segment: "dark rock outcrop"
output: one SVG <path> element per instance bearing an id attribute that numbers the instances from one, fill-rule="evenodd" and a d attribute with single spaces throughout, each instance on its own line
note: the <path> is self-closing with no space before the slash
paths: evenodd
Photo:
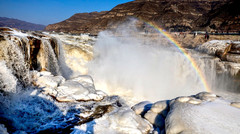
<path id="1" fill-rule="evenodd" d="M 235 32 L 239 32 L 240 26 L 240 1 L 238 0 L 228 0 L 230 1 L 223 5 L 215 5 L 213 9 L 214 10 L 212 10 L 206 14 L 202 14 L 204 15 L 196 21 L 196 26 L 199 27 L 204 27 L 209 26 L 209 28 L 219 30 L 222 32 L 230 32 L 228 31 Z"/>
<path id="2" fill-rule="evenodd" d="M 8 27 L 15 28 L 23 30 L 28 30 L 37 31 L 44 30 L 45 25 L 44 27 L 44 25 L 36 24 L 20 20 L 11 18 L 1 17 L 0 18 L 0 27 Z"/>
<path id="3" fill-rule="evenodd" d="M 139 26 L 141 28 L 146 28 L 143 26 L 144 22 L 151 22 L 169 30 L 175 31 L 196 30 L 222 30 L 222 26 L 226 29 L 233 30 L 239 28 L 239 1 L 235 0 L 136 0 L 134 1 L 118 5 L 111 10 L 107 12 L 103 12 L 97 13 L 98 12 L 86 13 L 79 13 L 74 15 L 68 19 L 62 22 L 54 24 L 48 25 L 44 30 L 61 32 L 82 33 L 91 33 L 95 34 L 102 30 L 109 29 L 114 29 L 118 24 L 123 22 L 127 19 L 132 17 L 137 19 L 141 22 Z M 225 20 L 226 16 L 228 18 Z"/>

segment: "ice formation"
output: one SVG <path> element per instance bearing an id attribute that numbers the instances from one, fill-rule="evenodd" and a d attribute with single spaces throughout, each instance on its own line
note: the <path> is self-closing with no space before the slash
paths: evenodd
<path id="1" fill-rule="evenodd" d="M 158 134 L 195 133 L 239 133 L 240 129 L 240 121 L 238 117 L 240 116 L 240 104 L 238 95 L 231 92 L 225 92 L 224 96 L 234 95 L 235 99 L 231 96 L 226 99 L 212 93 L 203 92 L 197 93 L 203 90 L 200 80 L 187 60 L 167 42 L 147 41 L 145 34 L 130 36 L 121 36 L 102 32 L 98 38 L 87 35 L 79 35 L 39 33 L 34 32 L 28 33 L 24 33 L 20 31 L 8 28 L 0 28 L 0 133 L 69 133 L 74 134 L 97 133 L 137 133 L 141 134 L 154 133 Z M 219 83 L 218 74 L 221 70 L 216 70 L 219 63 L 227 67 L 227 63 L 218 61 L 218 58 L 187 49 L 187 51 L 195 60 L 203 73 L 207 76 L 206 80 L 214 87 Z M 216 53 L 220 49 L 226 49 L 224 45 L 219 41 L 212 41 L 203 45 L 201 49 L 210 54 Z M 235 44 L 227 51 L 234 52 L 238 51 L 238 45 Z M 226 67 L 223 69 L 226 73 L 232 70 Z M 154 43 L 159 44 L 163 43 L 163 46 L 153 45 Z M 125 35 L 131 32 L 123 31 Z M 166 40 L 159 36 L 160 40 Z M 224 84 L 229 83 L 224 80 Z M 150 101 L 141 101 L 145 99 Z"/>
<path id="2" fill-rule="evenodd" d="M 230 133 L 236 134 L 239 133 L 240 119 L 236 118 L 240 115 L 239 103 L 227 101 L 217 95 L 205 92 L 203 92 L 196 95 L 180 97 L 171 100 L 159 101 L 154 103 L 144 102 L 139 103 L 132 107 L 133 110 L 147 120 L 152 124 L 159 129 L 154 129 L 161 133 L 163 132 L 168 134 L 187 133 L 202 134 L 207 133 L 212 134 L 217 133 L 221 134 Z"/>

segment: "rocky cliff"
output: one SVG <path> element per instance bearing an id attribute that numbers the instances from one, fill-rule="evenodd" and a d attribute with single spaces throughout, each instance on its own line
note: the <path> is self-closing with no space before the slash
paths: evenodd
<path id="1" fill-rule="evenodd" d="M 111 10 L 110 11 L 97 13 L 98 12 L 86 13 L 79 13 L 74 15 L 65 21 L 54 24 L 48 25 L 44 30 L 61 32 L 82 33 L 98 33 L 98 32 L 108 28 L 115 28 L 118 24 L 123 22 L 129 18 L 136 18 L 139 20 L 143 20 L 146 22 L 153 22 L 158 25 L 167 29 L 175 31 L 190 30 L 198 30 L 213 29 L 218 30 L 224 27 L 223 29 L 239 29 L 239 1 L 235 0 L 136 0 L 134 1 L 118 5 Z M 140 23 L 141 28 L 143 23 Z"/>
<path id="2" fill-rule="evenodd" d="M 236 0 L 232 0 L 223 5 L 216 5 L 215 8 L 206 14 L 202 14 L 204 15 L 196 21 L 196 26 L 199 27 L 208 27 L 212 29 L 216 29 L 222 31 L 228 32 L 230 31 L 234 32 L 239 32 L 240 26 L 240 1 Z"/>

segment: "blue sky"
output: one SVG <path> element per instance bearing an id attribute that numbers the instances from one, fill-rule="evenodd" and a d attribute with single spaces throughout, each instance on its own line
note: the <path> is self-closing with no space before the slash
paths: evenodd
<path id="1" fill-rule="evenodd" d="M 114 7 L 119 4 L 128 2 L 133 0 L 0 0 L 0 17 L 3 17 L 14 18 L 34 23 L 38 24 L 42 24 L 46 25 L 62 21 L 68 18 L 74 14 L 77 13 L 87 12 L 100 11 L 105 11 L 110 10 Z"/>

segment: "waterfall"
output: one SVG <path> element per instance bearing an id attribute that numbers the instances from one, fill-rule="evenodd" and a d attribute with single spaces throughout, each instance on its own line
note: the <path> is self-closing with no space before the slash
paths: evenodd
<path id="1" fill-rule="evenodd" d="M 69 76 L 71 72 L 65 63 L 65 59 L 61 41 L 57 40 L 50 36 L 49 37 L 33 35 L 20 36 L 8 33 L 2 37 L 0 34 L 0 105 L 0 124 L 4 124 L 9 133 L 21 133 L 21 130 L 31 133 L 35 133 L 46 130 L 55 129 L 60 130 L 69 127 L 69 124 L 77 124 L 79 118 L 73 114 L 71 109 L 75 109 L 76 104 L 69 105 L 69 103 L 58 103 L 50 96 L 41 93 L 41 89 L 32 85 L 31 81 L 33 73 L 29 69 L 40 71 L 41 70 L 50 71 L 54 75 L 64 75 Z M 64 116 L 64 112 L 70 114 Z"/>
<path id="2" fill-rule="evenodd" d="M 66 78 L 69 78 L 72 73 L 71 69 L 69 69 L 65 62 L 64 52 L 61 41 L 53 37 L 44 35 L 39 36 L 47 36 L 40 38 L 35 35 L 28 34 L 8 34 L 1 36 L 0 47 L 0 62 L 1 60 L 5 61 L 7 67 L 11 70 L 12 74 L 16 77 L 19 84 L 24 86 L 28 86 L 31 82 L 31 77 L 28 70 L 46 71 L 50 71 L 53 75 L 62 75 Z"/>
<path id="3" fill-rule="evenodd" d="M 116 94 L 122 91 L 124 96 L 129 96 L 128 89 L 133 95 L 129 97 L 135 96 L 142 97 L 147 100 L 155 101 L 163 99 L 168 99 L 180 96 L 195 94 L 205 90 L 199 77 L 199 76 L 191 65 L 191 62 L 181 53 L 175 48 L 171 47 L 163 47 L 159 45 L 155 44 L 145 44 L 136 38 L 132 38 L 128 37 L 127 40 L 109 35 L 106 33 L 101 33 L 94 47 L 94 59 L 89 64 L 89 72 L 93 77 L 95 81 L 96 88 L 101 89 L 105 91 L 110 94 Z M 201 62 L 200 65 L 205 63 Z"/>
<path id="4" fill-rule="evenodd" d="M 60 70 L 63 76 L 68 79 L 72 74 L 73 73 L 71 69 L 66 65 L 65 60 L 66 62 L 65 55 L 65 54 L 62 43 L 59 39 L 55 38 L 54 39 L 56 40 L 59 50 L 59 55 L 58 59 Z"/>
<path id="5" fill-rule="evenodd" d="M 53 49 L 49 41 L 44 39 L 42 39 L 42 47 L 44 55 L 43 53 L 42 57 L 43 55 L 41 62 L 45 64 L 42 69 L 45 70 L 45 69 L 50 71 L 50 73 L 51 71 L 53 75 L 61 75 L 60 70 L 58 63 L 58 61 L 56 57 L 56 54 L 55 54 Z"/>
<path id="6" fill-rule="evenodd" d="M 195 94 L 205 90 L 202 80 L 195 68 L 192 66 L 192 62 L 166 39 L 156 36 L 157 40 L 148 40 L 148 36 L 142 35 L 131 37 L 109 35 L 107 32 L 101 32 L 95 44 L 83 44 L 91 41 L 87 35 L 84 41 L 80 38 L 69 35 L 64 40 L 56 38 L 49 34 L 35 33 L 34 35 L 28 34 L 20 34 L 16 35 L 7 33 L 3 37 L 0 32 L 0 128 L 3 123 L 9 133 L 70 133 L 75 125 L 81 125 L 81 121 L 93 122 L 90 120 L 96 121 L 92 115 L 97 114 L 100 118 L 104 115 L 102 119 L 116 117 L 109 115 L 111 111 L 118 114 L 117 107 L 125 109 L 121 101 L 126 100 L 129 106 L 143 100 L 156 101 L 167 99 L 171 99 L 180 96 L 187 96 Z M 194 61 L 197 67 L 203 75 L 209 86 L 214 91 L 232 89 L 236 89 L 236 82 L 232 80 L 229 74 L 234 73 L 229 71 L 225 62 L 223 68 L 226 69 L 223 73 L 218 70 L 220 62 L 218 58 L 201 53 L 191 49 L 185 49 Z M 99 94 L 94 94 L 96 88 L 105 91 L 109 96 L 105 96 L 103 100 L 96 101 L 91 99 L 92 96 L 97 98 Z M 93 76 L 94 84 L 91 77 L 85 76 L 80 79 L 68 79 L 83 73 Z M 106 106 L 112 108 L 102 113 L 98 106 Z M 83 100 L 73 98 L 81 95 L 88 96 L 89 100 Z M 70 102 L 64 102 L 68 96 L 74 96 Z M 88 71 L 78 71 L 85 68 Z M 57 94 L 61 94 L 58 101 Z M 67 90 L 67 95 L 63 93 Z M 48 72 L 39 72 L 41 71 L 50 71 Z M 63 75 L 64 77 L 55 75 Z M 70 44 L 75 41 L 75 44 Z M 128 117 L 128 113 L 125 117 Z"/>
<path id="7" fill-rule="evenodd" d="M 4 91 L 4 92 L 11 93 L 16 93 L 17 91 L 17 81 L 16 77 L 12 74 L 12 72 L 6 65 L 4 61 L 0 61 L 0 89 Z M 1 90 L 0 92 L 1 94 Z"/>
<path id="8" fill-rule="evenodd" d="M 200 76 L 191 63 L 180 51 L 171 44 L 165 42 L 161 42 L 161 37 L 159 37 L 160 41 L 158 42 L 144 41 L 135 37 L 127 36 L 126 38 L 115 36 L 108 32 L 101 32 L 94 47 L 94 58 L 88 65 L 90 74 L 92 75 L 95 81 L 96 88 L 101 89 L 110 94 L 120 94 L 127 97 L 130 99 L 134 96 L 142 97 L 147 100 L 155 101 L 163 99 L 168 99 L 180 96 L 195 94 L 202 91 L 206 91 L 203 82 L 205 80 L 212 91 L 226 90 L 229 88 L 236 88 L 236 84 L 231 84 L 233 80 L 225 75 L 219 76 L 217 69 L 217 64 L 220 62 L 218 58 L 189 49 L 186 49 L 188 54 L 193 58 L 197 67 L 202 74 L 202 76 Z"/>
<path id="9" fill-rule="evenodd" d="M 206 55 L 208 54 L 203 54 L 196 51 L 195 50 L 187 49 L 187 50 L 190 55 L 194 60 L 194 61 L 197 65 L 197 67 L 203 75 L 203 77 L 207 83 L 208 87 L 212 90 L 215 89 L 216 83 L 217 83 L 216 78 L 216 72 L 217 74 L 216 69 L 217 59 L 212 56 Z"/>
<path id="10" fill-rule="evenodd" d="M 19 47 L 19 45 L 14 42 L 13 39 L 11 40 L 5 37 L 5 41 L 2 41 L 0 46 L 1 48 L 1 58 L 6 62 L 6 66 L 11 70 L 14 75 L 15 75 L 19 82 L 25 86 L 29 85 L 30 81 L 29 74 L 29 70 L 27 66 L 28 66 L 26 62 L 25 61 L 25 57 L 23 52 Z"/>

